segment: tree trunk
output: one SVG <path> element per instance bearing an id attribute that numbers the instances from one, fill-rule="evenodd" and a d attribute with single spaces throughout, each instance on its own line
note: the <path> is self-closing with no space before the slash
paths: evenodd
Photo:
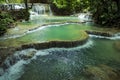
<path id="1" fill-rule="evenodd" d="M 26 11 L 28 11 L 28 5 L 27 0 L 24 0 Z"/>
<path id="2" fill-rule="evenodd" d="M 28 0 L 24 0 L 25 6 L 26 10 L 25 8 L 26 12 L 25 14 L 26 16 L 25 20 L 28 21 L 29 19 L 29 14 L 28 9 L 29 11 L 28 6 L 28 2 L 27 4 Z"/>
<path id="3" fill-rule="evenodd" d="M 118 14 L 120 11 L 120 0 L 117 0 L 117 4 Z"/>
<path id="4" fill-rule="evenodd" d="M 112 0 L 116 2 L 117 7 L 117 11 L 119 14 L 120 10 L 120 0 Z"/>

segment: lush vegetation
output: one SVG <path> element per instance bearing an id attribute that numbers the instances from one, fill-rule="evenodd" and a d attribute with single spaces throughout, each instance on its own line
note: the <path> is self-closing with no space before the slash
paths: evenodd
<path id="1" fill-rule="evenodd" d="M 104 26 L 113 27 L 119 27 L 120 29 L 120 0 L 101 0 L 97 1 L 99 0 L 93 0 L 95 1 L 91 1 L 91 6 L 90 4 L 91 9 L 90 9 L 93 14 L 93 17 L 96 23 L 99 24 L 100 24 Z"/>
<path id="2" fill-rule="evenodd" d="M 53 12 L 57 15 L 69 15 L 80 12 L 85 11 L 87 11 L 89 8 L 88 4 L 89 6 L 89 2 L 84 0 L 53 0 L 51 1 L 51 5 Z"/>
<path id="3" fill-rule="evenodd" d="M 0 11 L 0 36 L 4 34 L 7 30 L 7 27 L 8 29 L 11 25 L 12 24 L 16 21 L 20 20 L 24 20 L 28 21 L 29 20 L 30 12 L 29 14 L 28 9 L 27 0 L 22 1 L 24 0 L 1 0 L 0 3 L 9 3 L 7 2 L 12 3 L 17 3 L 24 2 L 25 4 L 26 9 L 15 10 L 11 10 L 7 11 L 8 10 L 4 11 Z"/>
<path id="4" fill-rule="evenodd" d="M 39 2 L 48 3 L 51 5 L 52 10 L 55 15 L 69 15 L 78 13 L 83 12 L 88 12 L 88 11 L 92 13 L 93 14 L 93 18 L 96 23 L 101 25 L 104 26 L 111 27 L 115 27 L 120 28 L 120 0 L 0 0 L 0 3 L 19 3 L 24 2 L 26 7 L 26 10 L 14 11 L 9 12 L 11 13 L 9 14 L 10 13 L 3 14 L 5 13 L 0 13 L 0 34 L 3 34 L 5 32 L 8 25 L 13 22 L 13 18 L 15 20 L 19 20 L 23 19 L 28 20 L 29 18 L 28 6 L 27 4 L 28 2 L 35 3 Z M 13 17 L 10 17 L 10 15 L 10 14 L 14 14 L 15 15 L 11 15 Z"/>
<path id="5" fill-rule="evenodd" d="M 23 9 L 23 10 L 14 11 L 13 9 L 13 11 L 5 12 L 0 12 L 0 36 L 4 34 L 7 30 L 9 28 L 15 26 L 13 24 L 14 22 L 19 20 L 19 21 L 23 20 L 27 20 L 25 21 L 29 20 L 29 14 L 30 16 L 29 12 Z M 13 16 L 13 14 L 14 14 L 14 15 Z"/>
<path id="6" fill-rule="evenodd" d="M 51 6 L 54 13 L 54 14 L 59 15 L 70 15 L 76 13 L 82 12 L 86 12 L 88 11 L 92 13 L 93 14 L 93 18 L 96 23 L 102 25 L 102 26 L 113 27 L 119 27 L 120 29 L 120 0 L 51 0 Z"/>
<path id="7" fill-rule="evenodd" d="M 0 0 L 0 3 L 22 3 L 24 1 L 22 0 Z"/>
<path id="8" fill-rule="evenodd" d="M 9 28 L 14 21 L 10 14 L 9 14 L 5 12 L 0 12 L 0 35 L 4 34 L 6 32 L 7 28 Z"/>

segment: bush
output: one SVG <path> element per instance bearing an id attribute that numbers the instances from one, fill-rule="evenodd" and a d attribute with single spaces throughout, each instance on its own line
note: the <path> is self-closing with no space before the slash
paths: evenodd
<path id="1" fill-rule="evenodd" d="M 25 21 L 29 20 L 30 13 L 24 9 L 22 9 L 20 10 L 10 11 L 10 13 L 14 19 L 15 21 L 20 20 L 27 20 Z M 13 14 L 15 15 L 12 15 Z"/>
<path id="2" fill-rule="evenodd" d="M 11 25 L 14 21 L 12 17 L 10 16 L 11 15 L 6 12 L 0 12 L 0 36 L 4 34 L 7 30 L 8 27 L 9 29 L 10 23 Z"/>

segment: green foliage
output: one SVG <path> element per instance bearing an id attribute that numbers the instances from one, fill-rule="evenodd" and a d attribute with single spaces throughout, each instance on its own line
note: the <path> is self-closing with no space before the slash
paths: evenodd
<path id="1" fill-rule="evenodd" d="M 118 2 L 119 4 L 120 2 L 119 0 L 108 0 L 110 1 L 106 0 L 98 0 L 100 1 L 96 0 L 92 1 L 90 0 L 91 2 L 90 1 L 91 5 L 90 7 L 91 9 L 92 14 L 93 12 L 93 17 L 96 23 L 102 25 L 106 26 L 119 27 L 120 25 L 120 13 L 119 15 L 120 11 L 119 12 L 120 8 L 119 10 L 120 3 L 118 6 Z"/>
<path id="2" fill-rule="evenodd" d="M 89 4 L 88 0 L 52 0 L 51 4 L 52 2 L 51 6 L 54 13 L 58 15 L 69 15 L 74 13 L 79 12 L 86 10 L 86 12 L 89 8 L 88 4 L 89 6 Z"/>
<path id="3" fill-rule="evenodd" d="M 29 20 L 30 13 L 24 9 L 20 9 L 22 10 L 12 11 L 10 13 L 14 19 L 15 21 L 20 20 Z M 12 15 L 13 14 L 15 15 Z"/>
<path id="4" fill-rule="evenodd" d="M 0 3 L 5 3 L 5 1 L 4 0 L 0 0 Z"/>
<path id="5" fill-rule="evenodd" d="M 5 12 L 1 13 L 0 14 L 0 35 L 4 34 L 9 26 L 10 26 L 10 24 L 14 22 L 13 18 L 7 13 Z"/>
<path id="6" fill-rule="evenodd" d="M 93 15 L 93 18 L 96 23 L 104 26 L 108 26 L 119 27 L 120 29 L 120 0 L 52 0 L 51 3 L 51 7 L 54 13 L 54 14 L 59 15 L 70 15 L 75 13 L 84 12 L 90 11 Z"/>

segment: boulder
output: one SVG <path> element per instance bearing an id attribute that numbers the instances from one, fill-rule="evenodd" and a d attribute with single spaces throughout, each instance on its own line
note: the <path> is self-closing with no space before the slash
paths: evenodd
<path id="1" fill-rule="evenodd" d="M 33 57 L 35 55 L 36 51 L 32 51 L 28 53 L 23 55 L 22 54 L 22 58 L 26 60 Z"/>

